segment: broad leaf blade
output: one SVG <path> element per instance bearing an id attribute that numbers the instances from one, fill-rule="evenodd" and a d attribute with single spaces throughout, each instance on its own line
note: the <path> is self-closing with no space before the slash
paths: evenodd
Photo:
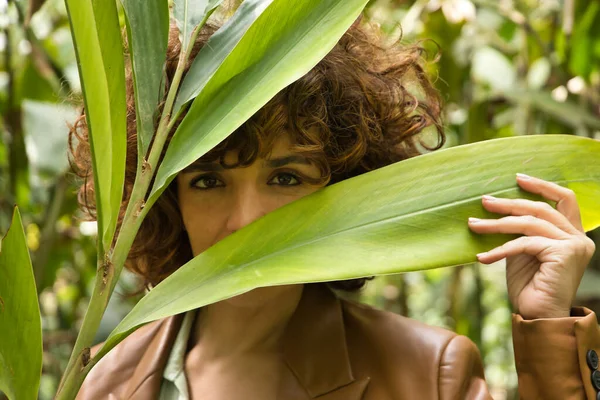
<path id="1" fill-rule="evenodd" d="M 248 119 L 282 89 L 308 72 L 328 53 L 360 14 L 368 0 L 307 0 L 295 2 L 292 8 L 288 0 L 274 0 L 258 17 L 231 53 L 224 61 L 192 104 L 171 142 L 157 173 L 157 177 L 148 203 L 152 204 L 177 173 L 210 150 Z"/>
<path id="2" fill-rule="evenodd" d="M 100 255 L 110 247 L 115 230 L 122 196 L 125 171 L 126 141 L 126 118 L 125 85 L 123 52 L 116 3 L 112 1 L 90 0 L 66 0 L 67 7 L 76 54 L 84 99 L 92 153 L 95 190 L 98 219 Z"/>
<path id="3" fill-rule="evenodd" d="M 160 88 L 166 56 L 169 27 L 169 12 L 167 0 L 121 0 L 125 12 L 129 47 L 133 74 L 138 142 L 138 153 L 140 158 L 145 156 L 153 136 L 155 115 L 160 99 Z"/>
<path id="4" fill-rule="evenodd" d="M 183 81 L 179 90 L 173 111 L 174 115 L 186 103 L 196 97 L 205 86 L 228 55 L 229 55 L 245 34 L 250 26 L 254 23 L 259 15 L 271 4 L 273 0 L 246 0 L 240 6 L 232 17 L 223 25 L 221 29 L 213 34 L 205 45 L 195 57 Z"/>
<path id="5" fill-rule="evenodd" d="M 38 390 L 42 367 L 42 338 L 40 312 L 32 267 L 19 211 L 15 206 L 11 227 L 1 243 L 0 259 L 0 389 L 12 400 L 18 400 L 37 399 Z"/>
<path id="6" fill-rule="evenodd" d="M 111 334 L 101 354 L 106 352 L 138 326 L 148 322 L 213 303 L 260 287 L 285 284 L 339 280 L 449 266 L 475 262 L 477 253 L 496 247 L 514 236 L 502 235 L 476 235 L 467 228 L 467 217 L 493 218 L 498 216 L 485 211 L 480 203 L 482 194 L 490 194 L 500 197 L 542 199 L 518 188 L 515 173 L 522 172 L 572 188 L 577 193 L 585 229 L 590 230 L 600 226 L 600 162 L 600 142 L 585 138 L 565 135 L 542 135 L 497 139 L 448 149 L 413 158 L 333 185 L 272 212 L 224 239 L 183 266 L 145 296 Z"/>
<path id="7" fill-rule="evenodd" d="M 174 14 L 180 33 L 180 39 L 182 43 L 182 48 L 187 49 L 190 39 L 195 28 L 206 20 L 211 13 L 215 10 L 222 1 L 223 0 L 174 0 Z"/>

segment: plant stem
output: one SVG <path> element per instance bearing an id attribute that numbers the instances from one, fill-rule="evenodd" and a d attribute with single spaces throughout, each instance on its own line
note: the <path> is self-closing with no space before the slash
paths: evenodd
<path id="1" fill-rule="evenodd" d="M 103 256 L 99 255 L 96 279 L 94 288 L 84 320 L 70 359 L 56 396 L 56 400 L 74 399 L 90 368 L 101 358 L 91 359 L 89 349 L 115 286 L 117 282 L 142 221 L 152 204 L 146 205 L 145 198 L 151 183 L 170 130 L 173 126 L 171 119 L 171 112 L 187 61 L 190 55 L 197 36 L 203 24 L 195 29 L 188 47 L 180 55 L 177 67 L 171 83 L 153 144 L 147 162 L 139 164 L 131 196 L 128 203 L 122 223 L 112 250 Z"/>
<path id="2" fill-rule="evenodd" d="M 76 373 L 71 372 L 71 373 L 66 372 L 60 385 L 56 396 L 54 400 L 59 400 L 66 399 L 71 400 L 75 399 L 82 384 L 89 371 L 96 363 L 89 362 L 85 367 L 81 366 L 78 368 Z M 71 370 L 66 371 L 73 371 L 72 367 Z"/>
<path id="3" fill-rule="evenodd" d="M 151 167 L 157 166 L 161 153 L 171 128 L 177 117 L 180 113 L 181 109 L 176 113 L 176 117 L 171 120 L 171 113 L 176 97 L 177 92 L 188 60 L 191 54 L 192 48 L 201 29 L 208 17 L 205 17 L 201 24 L 196 27 L 193 33 L 187 48 L 183 54 L 179 58 L 177 67 L 172 80 L 171 87 L 166 98 L 165 105 L 159 124 L 152 148 L 148 160 Z M 161 151 L 155 151 L 155 148 L 159 148 Z M 172 90 L 175 86 L 176 90 Z"/>

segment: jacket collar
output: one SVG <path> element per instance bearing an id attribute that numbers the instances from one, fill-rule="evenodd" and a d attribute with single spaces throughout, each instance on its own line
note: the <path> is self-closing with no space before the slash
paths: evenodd
<path id="1" fill-rule="evenodd" d="M 286 329 L 283 348 L 284 358 L 288 367 L 311 399 L 316 398 L 323 400 L 360 400 L 368 384 L 368 379 L 355 380 L 353 376 L 347 347 L 342 310 L 340 301 L 330 289 L 323 284 L 306 284 L 301 300 Z M 164 319 L 161 326 L 144 353 L 129 383 L 125 398 L 133 400 L 155 398 L 160 391 L 164 369 L 174 342 L 182 323 L 184 313 Z"/>
<path id="2" fill-rule="evenodd" d="M 288 325 L 284 338 L 284 356 L 288 366 L 312 399 L 344 388 L 344 396 L 339 398 L 350 399 L 360 399 L 362 392 L 366 387 L 366 382 L 360 381 L 358 385 L 352 385 L 353 389 L 347 386 L 355 382 L 352 372 L 347 346 L 341 305 L 340 301 L 330 289 L 323 284 L 306 284 L 299 304 Z M 349 392 L 357 392 L 358 396 L 352 396 Z"/>
<path id="3" fill-rule="evenodd" d="M 140 358 L 133 374 L 129 381 L 124 397 L 125 399 L 138 400 L 156 398 L 160 392 L 160 387 L 162 383 L 163 372 L 165 367 L 178 332 L 180 328 L 185 314 L 181 314 L 163 319 L 159 323 L 160 325 L 156 333 L 149 342 L 143 354 Z"/>

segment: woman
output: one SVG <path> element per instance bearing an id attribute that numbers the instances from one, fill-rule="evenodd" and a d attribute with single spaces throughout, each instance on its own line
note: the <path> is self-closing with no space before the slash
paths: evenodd
<path id="1" fill-rule="evenodd" d="M 78 399 L 118 398 L 133 399 L 321 399 L 325 400 L 426 399 L 490 399 L 478 350 L 467 338 L 393 314 L 339 299 L 330 289 L 353 291 L 364 286 L 364 278 L 349 281 L 261 288 L 233 298 L 144 326 L 116 347 L 91 370 L 79 394 Z M 423 71 L 420 46 L 382 48 L 375 33 L 354 25 L 331 51 L 312 71 L 277 95 L 229 138 L 181 172 L 146 218 L 128 261 L 128 267 L 145 278 L 149 287 L 157 284 L 181 265 L 225 237 L 271 211 L 328 185 L 419 154 L 422 146 L 434 151 L 445 143 L 440 120 L 440 99 Z M 464 221 L 472 231 L 480 234 L 509 233 L 525 235 L 477 257 L 484 264 L 507 258 L 507 279 L 510 299 L 517 313 L 513 317 L 515 351 L 521 396 L 525 399 L 596 399 L 597 391 L 592 382 L 592 370 L 597 368 L 600 336 L 595 315 L 590 310 L 570 307 L 584 270 L 594 251 L 594 243 L 584 235 L 575 196 L 570 190 L 536 178 L 522 176 L 515 179 L 523 189 L 557 202 L 557 209 L 537 201 L 482 198 L 483 207 L 506 218 Z M 131 188 L 137 163 L 133 92 L 129 81 L 128 153 L 126 187 Z M 83 118 L 73 131 L 81 137 L 72 157 L 81 172 L 89 171 L 90 157 Z M 170 37 L 167 75 L 172 77 L 180 48 L 174 27 Z M 80 188 L 84 209 L 93 212 L 91 179 Z M 419 134 L 433 126 L 438 138 L 436 146 L 426 147 Z M 199 39 L 195 54 L 215 29 L 207 27 Z M 419 99 L 409 93 L 409 88 L 418 88 Z"/>

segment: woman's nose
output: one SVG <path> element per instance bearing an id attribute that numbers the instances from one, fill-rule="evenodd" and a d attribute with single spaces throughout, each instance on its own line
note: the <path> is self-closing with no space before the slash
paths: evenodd
<path id="1" fill-rule="evenodd" d="M 264 199 L 262 199 L 258 191 L 252 188 L 247 188 L 249 189 L 240 190 L 235 194 L 234 199 L 231 205 L 231 209 L 227 224 L 227 230 L 232 233 L 244 227 L 269 212 L 265 208 Z"/>

